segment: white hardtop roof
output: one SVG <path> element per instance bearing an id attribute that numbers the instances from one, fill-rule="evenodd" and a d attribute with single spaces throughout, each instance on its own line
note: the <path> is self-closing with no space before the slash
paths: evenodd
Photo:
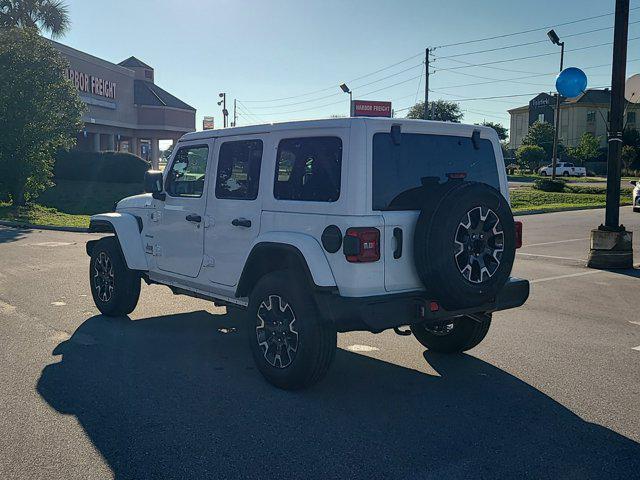
<path id="1" fill-rule="evenodd" d="M 455 129 L 460 131 L 460 133 L 466 133 L 474 129 L 494 131 L 489 127 L 449 122 L 445 122 L 399 118 L 365 117 L 352 117 L 348 118 L 337 118 L 297 121 L 262 124 L 201 131 L 188 133 L 179 139 L 180 142 L 238 135 L 247 135 L 287 130 L 322 128 L 344 128 L 348 127 L 355 122 L 363 122 L 391 127 L 392 124 L 409 125 L 422 125 L 431 124 L 450 129 Z"/>

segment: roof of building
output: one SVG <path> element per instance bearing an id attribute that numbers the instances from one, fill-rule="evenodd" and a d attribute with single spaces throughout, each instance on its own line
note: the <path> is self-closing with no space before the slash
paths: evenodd
<path id="1" fill-rule="evenodd" d="M 603 89 L 588 89 L 583 93 L 577 97 L 568 99 L 566 98 L 562 98 L 562 105 L 575 104 L 581 104 L 596 105 L 598 104 L 609 105 L 611 101 L 611 92 L 609 88 L 605 88 Z M 509 113 L 528 110 L 529 104 L 522 106 L 507 110 Z M 543 93 L 536 95 L 536 98 Z"/>
<path id="2" fill-rule="evenodd" d="M 181 100 L 151 82 L 136 79 L 134 82 L 134 103 L 138 105 L 143 105 L 167 107 L 171 107 L 175 108 L 195 111 L 195 109 Z"/>
<path id="3" fill-rule="evenodd" d="M 125 67 L 141 68 L 154 69 L 134 56 L 132 56 L 119 63 L 119 65 Z"/>

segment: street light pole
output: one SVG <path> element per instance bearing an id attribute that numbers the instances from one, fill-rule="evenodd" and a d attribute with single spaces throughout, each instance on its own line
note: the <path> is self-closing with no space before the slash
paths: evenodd
<path id="1" fill-rule="evenodd" d="M 556 92 L 556 104 L 553 147 L 552 154 L 552 180 L 556 179 L 557 156 L 558 152 L 558 139 L 559 135 L 560 113 L 560 94 Z M 550 30 L 547 35 L 553 43 L 561 47 L 560 66 L 560 73 L 563 69 L 564 45 L 564 42 L 560 42 L 559 38 L 554 30 Z"/>
<path id="2" fill-rule="evenodd" d="M 344 83 L 343 83 L 339 85 L 339 86 L 342 91 L 349 94 L 350 101 L 349 112 L 349 117 L 353 116 L 353 107 L 352 92 L 350 88 Z"/>
<path id="3" fill-rule="evenodd" d="M 619 224 L 620 195 L 621 153 L 624 124 L 623 120 L 625 101 L 624 95 L 626 71 L 628 32 L 629 0 L 616 0 L 614 31 L 611 91 L 610 122 L 608 133 L 608 160 L 605 223 L 598 228 L 591 231 L 591 246 L 587 266 L 594 268 L 633 268 L 632 232 L 625 231 L 624 226 Z"/>

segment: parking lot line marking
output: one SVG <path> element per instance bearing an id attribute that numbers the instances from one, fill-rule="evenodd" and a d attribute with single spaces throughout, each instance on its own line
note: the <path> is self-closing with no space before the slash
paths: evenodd
<path id="1" fill-rule="evenodd" d="M 585 259 L 579 259 L 566 257 L 537 254 L 526 253 L 522 252 L 516 252 L 517 255 L 526 256 L 545 258 L 554 259 L 568 260 L 581 262 L 585 262 Z"/>
<path id="2" fill-rule="evenodd" d="M 640 326 L 640 321 L 629 321 L 629 323 Z"/>
<path id="3" fill-rule="evenodd" d="M 527 245 L 523 245 L 522 248 L 541 246 L 548 245 L 563 243 L 570 242 L 589 240 L 589 237 L 585 237 L 583 238 L 571 239 L 546 242 L 531 244 Z"/>
<path id="4" fill-rule="evenodd" d="M 530 284 L 544 282 L 554 280 L 577 277 L 594 274 L 608 272 L 604 270 L 589 270 L 591 271 L 581 272 L 570 274 L 542 278 L 538 279 L 530 280 Z"/>
<path id="5" fill-rule="evenodd" d="M 633 347 L 632 350 L 640 351 L 640 346 L 636 346 L 638 347 Z"/>

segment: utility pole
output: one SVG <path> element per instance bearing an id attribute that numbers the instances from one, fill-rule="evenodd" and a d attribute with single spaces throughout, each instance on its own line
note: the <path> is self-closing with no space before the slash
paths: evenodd
<path id="1" fill-rule="evenodd" d="M 426 47 L 425 52 L 425 81 L 424 102 L 424 106 L 423 119 L 429 119 L 429 80 L 429 59 L 430 49 Z"/>
<path id="2" fill-rule="evenodd" d="M 608 157 L 605 223 L 591 231 L 591 247 L 587 266 L 594 268 L 633 268 L 632 233 L 625 230 L 624 226 L 619 224 L 621 159 L 622 141 L 624 125 L 623 119 L 625 102 L 624 94 L 625 84 L 628 34 L 629 0 L 616 0 L 614 32 L 611 93 L 610 122 L 608 136 Z"/>
<path id="3" fill-rule="evenodd" d="M 552 156 L 552 180 L 556 180 L 557 153 L 558 155 L 558 141 L 560 122 L 560 94 L 556 92 L 556 103 L 554 136 Z M 560 67 L 560 72 L 562 72 L 563 68 L 564 46 L 564 42 L 558 42 L 561 48 Z"/>

